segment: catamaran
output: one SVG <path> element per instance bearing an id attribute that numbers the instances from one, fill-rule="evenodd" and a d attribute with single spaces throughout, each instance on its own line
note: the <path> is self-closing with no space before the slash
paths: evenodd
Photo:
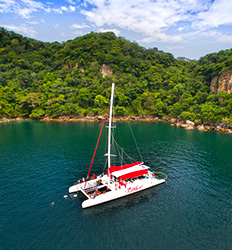
<path id="1" fill-rule="evenodd" d="M 112 124 L 113 99 L 114 93 L 114 88 L 115 84 L 113 82 L 112 86 L 110 104 L 109 124 L 108 127 L 108 152 L 104 155 L 107 156 L 108 168 L 105 173 L 97 176 L 93 175 L 91 179 L 89 180 L 90 171 L 100 138 L 104 124 L 106 119 L 107 111 L 106 112 L 101 129 L 98 139 L 94 154 L 88 173 L 87 177 L 79 180 L 79 181 L 69 188 L 69 193 L 82 192 L 86 198 L 82 203 L 82 208 L 86 208 L 94 206 L 117 199 L 155 186 L 165 182 L 166 177 L 164 178 L 158 178 L 156 174 L 157 172 L 150 171 L 150 167 L 146 166 L 142 161 L 132 163 L 118 166 L 111 166 L 111 157 L 116 156 L 111 154 L 112 140 L 112 135 L 111 131 L 113 127 Z"/>

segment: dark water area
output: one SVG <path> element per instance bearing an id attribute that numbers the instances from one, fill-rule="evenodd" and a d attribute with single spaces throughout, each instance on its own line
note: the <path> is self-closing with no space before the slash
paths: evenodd
<path id="1" fill-rule="evenodd" d="M 187 131 L 182 128 L 171 127 L 168 123 L 130 123 L 145 164 L 156 170 L 167 174 L 168 178 L 164 184 L 130 196 L 95 207 L 83 210 L 81 206 L 83 198 L 70 196 L 65 200 L 63 196 L 68 194 L 68 188 L 79 178 L 87 175 L 88 170 L 97 140 L 101 125 L 100 123 L 62 123 L 26 121 L 0 124 L 0 249 L 62 249 L 66 250 L 79 249 L 193 249 L 232 249 L 232 136 L 214 132 Z M 118 143 L 131 155 L 140 160 L 138 152 L 131 135 L 127 123 L 118 123 L 116 133 Z M 105 162 L 103 155 L 106 151 L 106 133 L 103 133 L 93 166 L 93 173 L 97 174 L 102 172 Z"/>

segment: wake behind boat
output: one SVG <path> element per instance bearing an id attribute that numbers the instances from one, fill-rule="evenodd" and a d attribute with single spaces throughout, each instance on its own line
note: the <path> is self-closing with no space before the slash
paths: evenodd
<path id="1" fill-rule="evenodd" d="M 108 131 L 108 151 L 106 155 L 108 163 L 108 168 L 105 174 L 99 175 L 97 176 L 93 175 L 90 181 L 89 179 L 88 181 L 90 172 L 94 157 L 93 157 L 88 174 L 86 179 L 81 179 L 75 184 L 69 188 L 69 193 L 72 193 L 80 191 L 85 195 L 86 199 L 82 204 L 82 208 L 85 208 L 97 205 L 132 194 L 152 187 L 160 184 L 165 182 L 166 178 L 162 179 L 158 178 L 155 173 L 150 170 L 150 167 L 146 166 L 142 161 L 118 166 L 111 166 L 111 157 L 114 157 L 111 153 L 112 139 L 111 128 L 112 130 L 112 114 L 113 106 L 114 86 L 114 82 L 112 85 L 110 107 L 110 111 Z M 95 155 L 98 143 L 101 135 L 102 129 L 101 130 L 95 150 L 94 155 Z M 103 128 L 106 117 L 106 114 L 103 122 L 102 127 Z"/>

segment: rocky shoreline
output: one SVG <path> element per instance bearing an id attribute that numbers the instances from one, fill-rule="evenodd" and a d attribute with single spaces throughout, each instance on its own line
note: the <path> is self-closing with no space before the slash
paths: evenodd
<path id="1" fill-rule="evenodd" d="M 186 120 L 188 121 L 179 120 L 174 118 L 172 118 L 168 121 L 172 124 L 170 125 L 173 126 L 182 127 L 188 130 L 191 130 L 196 129 L 200 131 L 213 131 L 222 132 L 228 134 L 232 134 L 232 126 L 228 124 L 224 123 L 218 124 L 205 124 L 197 123 L 190 121 Z"/>
<path id="2" fill-rule="evenodd" d="M 195 129 L 201 131 L 215 131 L 222 132 L 228 134 L 232 134 L 232 125 L 226 123 L 216 124 L 205 124 L 197 123 L 190 121 L 186 121 L 174 118 L 162 117 L 163 118 L 157 117 L 131 116 L 127 116 L 125 117 L 116 117 L 115 120 L 118 121 L 132 121 L 153 122 L 168 122 L 172 125 L 170 126 L 175 126 L 184 128 L 188 130 L 193 130 Z M 102 116 L 94 116 L 96 117 L 88 116 L 84 117 L 66 116 L 58 116 L 60 117 L 53 118 L 49 117 L 45 117 L 41 119 L 38 120 L 42 121 L 63 122 L 98 122 L 103 120 L 105 118 Z M 3 123 L 15 121 L 33 120 L 35 119 L 18 117 L 19 118 L 2 118 L 0 119 L 0 123 Z"/>

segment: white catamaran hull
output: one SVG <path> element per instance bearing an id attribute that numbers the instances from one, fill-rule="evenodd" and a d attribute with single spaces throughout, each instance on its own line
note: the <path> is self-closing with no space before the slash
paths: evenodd
<path id="1" fill-rule="evenodd" d="M 160 184 L 165 182 L 165 180 L 161 180 L 155 179 L 149 183 L 147 182 L 140 185 L 133 185 L 127 187 L 123 187 L 119 190 L 114 190 L 98 196 L 93 199 L 90 198 L 90 199 L 85 200 L 82 204 L 82 208 L 86 208 L 101 204 L 107 202 L 135 193 L 152 187 Z"/>
<path id="2" fill-rule="evenodd" d="M 159 179 L 155 177 L 151 176 L 148 177 L 143 179 L 140 179 L 136 180 L 133 182 L 128 182 L 124 185 L 119 188 L 118 183 L 115 182 L 111 182 L 111 184 L 104 184 L 99 186 L 95 185 L 96 181 L 97 180 L 91 180 L 87 182 L 85 187 L 85 183 L 76 184 L 76 185 L 70 187 L 69 189 L 69 193 L 71 193 L 80 191 L 88 198 L 82 204 L 82 208 L 86 208 L 94 206 L 120 198 L 141 191 L 155 186 L 165 182 L 165 180 L 163 179 Z M 109 190 L 106 192 L 104 192 L 97 196 L 92 197 L 88 195 L 86 190 L 93 188 L 93 190 L 97 190 L 103 187 L 108 187 Z M 108 178 L 105 174 L 102 179 Z"/>

